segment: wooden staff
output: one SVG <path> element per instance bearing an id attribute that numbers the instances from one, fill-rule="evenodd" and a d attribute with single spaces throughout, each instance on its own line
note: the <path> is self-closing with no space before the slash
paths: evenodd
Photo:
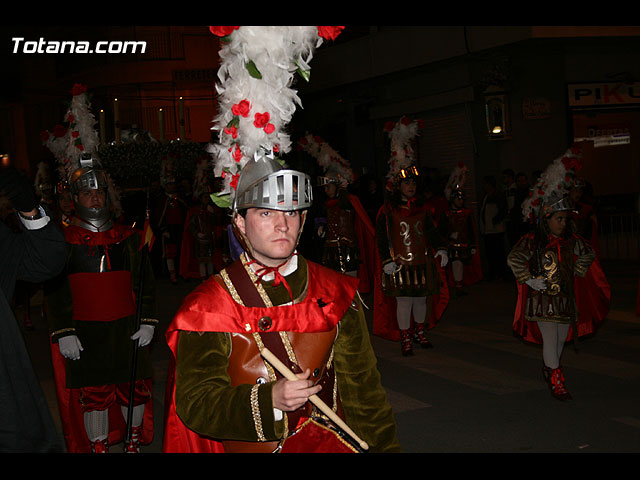
<path id="1" fill-rule="evenodd" d="M 334 422 L 339 427 L 352 437 L 364 450 L 368 450 L 368 444 L 359 438 L 334 411 L 315 394 L 309 397 L 309 400 Z M 270 350 L 265 347 L 262 349 L 261 354 L 267 361 L 287 379 L 292 381 L 299 380 L 297 376 L 273 354 Z"/>

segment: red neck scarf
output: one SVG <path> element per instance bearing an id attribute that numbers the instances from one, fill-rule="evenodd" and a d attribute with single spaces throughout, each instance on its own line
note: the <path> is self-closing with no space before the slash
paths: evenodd
<path id="1" fill-rule="evenodd" d="M 293 301 L 292 291 L 290 287 L 284 278 L 278 270 L 287 263 L 292 257 L 291 257 L 284 262 L 274 267 L 269 267 L 262 264 L 254 259 L 247 262 L 247 265 L 255 264 L 261 266 L 254 272 L 257 276 L 256 285 L 260 284 L 264 276 L 270 273 L 274 274 L 273 286 L 278 286 L 282 283 L 287 290 L 292 301 Z M 298 255 L 295 252 L 294 255 Z"/>

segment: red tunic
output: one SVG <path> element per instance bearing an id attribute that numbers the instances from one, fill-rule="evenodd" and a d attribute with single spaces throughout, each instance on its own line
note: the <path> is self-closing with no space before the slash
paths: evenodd
<path id="1" fill-rule="evenodd" d="M 50 342 L 50 346 L 58 404 L 68 453 L 91 453 L 91 448 L 85 429 L 79 389 L 70 389 L 66 387 L 66 360 L 61 354 L 57 343 Z M 108 245 L 120 242 L 137 232 L 129 226 L 115 223 L 112 228 L 104 232 L 93 232 L 74 225 L 67 226 L 64 230 L 66 241 L 71 244 L 82 245 Z M 107 321 L 114 318 L 120 318 L 120 314 L 125 310 L 129 311 L 131 306 L 135 307 L 135 299 L 130 295 L 113 303 L 106 302 L 102 304 L 92 302 L 80 303 L 78 299 L 74 299 L 74 314 L 77 301 L 78 306 L 83 309 L 83 317 L 90 318 L 94 315 L 96 319 Z M 126 434 L 126 424 L 119 406 L 109 408 L 109 433 L 108 438 L 109 444 L 115 444 L 121 442 Z M 149 400 L 145 409 L 143 427 L 141 434 L 141 443 L 146 444 L 151 443 L 153 436 L 153 400 Z M 106 283 L 101 280 L 101 288 L 109 290 L 109 282 L 118 282 L 123 279 L 118 274 L 106 276 Z M 87 280 L 85 276 L 89 275 L 94 279 L 103 274 L 75 274 L 84 277 L 84 288 L 96 288 L 92 280 Z M 151 381 L 147 380 L 147 390 L 152 390 Z M 120 285 L 116 285 L 114 291 L 122 292 Z M 96 309 L 95 313 L 91 313 L 92 304 Z M 71 281 L 72 288 L 79 283 Z"/>

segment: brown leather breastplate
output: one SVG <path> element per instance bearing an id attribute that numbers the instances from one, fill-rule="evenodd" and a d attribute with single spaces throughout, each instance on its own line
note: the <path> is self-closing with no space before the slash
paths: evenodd
<path id="1" fill-rule="evenodd" d="M 351 246 L 356 244 L 356 238 L 354 228 L 354 211 L 342 209 L 336 205 L 327 208 L 327 232 L 326 243 L 329 244 L 338 243 Z"/>
<path id="2" fill-rule="evenodd" d="M 424 232 L 425 213 L 423 212 L 410 216 L 402 216 L 392 210 L 390 225 L 390 234 L 394 260 L 397 264 L 408 265 L 417 265 L 426 263 L 426 254 L 427 244 Z"/>
<path id="3" fill-rule="evenodd" d="M 265 383 L 283 378 L 280 374 L 269 366 L 260 355 L 260 346 L 268 347 L 293 373 L 300 373 L 308 368 L 311 372 L 311 378 L 315 384 L 319 384 L 323 387 L 318 396 L 343 419 L 344 415 L 338 396 L 332 359 L 333 346 L 337 333 L 337 326 L 328 331 L 309 333 L 289 332 L 231 333 L 232 346 L 229 361 L 228 373 L 232 385 Z M 268 453 L 276 450 L 280 442 L 276 441 L 262 442 L 223 441 L 225 452 L 258 452 Z M 234 285 L 246 306 L 263 306 L 262 300 L 255 296 L 250 288 L 255 291 L 255 286 L 247 286 L 239 272 L 228 268 L 229 275 L 234 274 Z M 309 402 L 294 412 L 286 412 L 288 432 L 294 432 L 301 418 L 310 417 L 315 407 Z M 232 265 L 243 267 L 239 261 Z"/>

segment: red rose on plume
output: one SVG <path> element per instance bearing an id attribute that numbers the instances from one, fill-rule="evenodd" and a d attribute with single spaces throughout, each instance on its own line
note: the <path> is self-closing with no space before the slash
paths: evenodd
<path id="1" fill-rule="evenodd" d="M 385 131 L 390 132 L 392 131 L 395 126 L 395 123 L 391 121 L 387 121 L 385 124 L 384 129 Z"/>
<path id="2" fill-rule="evenodd" d="M 410 125 L 412 121 L 409 117 L 405 116 L 404 115 L 401 119 L 401 123 L 404 125 Z"/>
<path id="3" fill-rule="evenodd" d="M 56 137 L 63 137 L 66 133 L 67 129 L 63 126 L 59 124 L 55 126 L 53 130 L 53 135 Z"/>
<path id="4" fill-rule="evenodd" d="M 40 133 L 40 137 L 42 142 L 46 142 L 48 139 L 50 135 L 48 131 L 44 130 Z"/>
<path id="5" fill-rule="evenodd" d="M 248 100 L 242 100 L 237 104 L 233 105 L 231 110 L 232 110 L 233 115 L 239 116 L 248 117 L 251 108 L 250 104 Z"/>
<path id="6" fill-rule="evenodd" d="M 76 148 L 77 148 L 81 151 L 85 150 L 84 149 L 84 146 L 82 144 L 78 144 L 77 146 L 76 144 Z"/>
<path id="7" fill-rule="evenodd" d="M 280 146 L 276 144 L 274 145 L 273 146 L 273 151 L 274 153 L 278 153 L 280 150 Z"/>
<path id="8" fill-rule="evenodd" d="M 275 127 L 273 124 L 269 123 L 264 127 L 264 129 L 265 133 L 269 134 L 273 133 L 274 130 L 275 132 Z"/>
<path id="9" fill-rule="evenodd" d="M 228 35 L 232 33 L 234 31 L 240 27 L 238 26 L 210 26 L 209 29 L 211 33 L 217 36 L 223 37 Z"/>
<path id="10" fill-rule="evenodd" d="M 267 112 L 263 113 L 256 113 L 254 119 L 254 126 L 258 128 L 264 128 L 269 122 L 270 118 L 270 114 Z"/>
<path id="11" fill-rule="evenodd" d="M 333 40 L 344 30 L 344 26 L 317 26 L 318 35 L 325 39 L 329 40 Z"/>
<path id="12" fill-rule="evenodd" d="M 79 134 L 79 132 L 77 131 L 73 131 L 72 133 L 72 137 L 74 138 L 78 138 Z"/>
<path id="13" fill-rule="evenodd" d="M 67 117 L 67 121 L 70 123 L 74 123 L 75 119 L 74 115 L 73 114 L 69 114 Z"/>
<path id="14" fill-rule="evenodd" d="M 234 174 L 230 183 L 230 187 L 236 189 L 239 177 L 239 174 Z"/>
<path id="15" fill-rule="evenodd" d="M 234 126 L 230 126 L 232 127 L 225 127 L 224 130 L 225 133 L 231 135 L 233 139 L 237 138 L 238 132 L 237 128 Z"/>
<path id="16" fill-rule="evenodd" d="M 236 145 L 233 153 L 233 157 L 236 162 L 240 162 L 243 156 L 242 152 L 238 146 Z"/>
<path id="17" fill-rule="evenodd" d="M 72 95 L 75 96 L 79 95 L 87 91 L 87 87 L 81 84 L 74 84 L 74 85 L 71 91 Z"/>

